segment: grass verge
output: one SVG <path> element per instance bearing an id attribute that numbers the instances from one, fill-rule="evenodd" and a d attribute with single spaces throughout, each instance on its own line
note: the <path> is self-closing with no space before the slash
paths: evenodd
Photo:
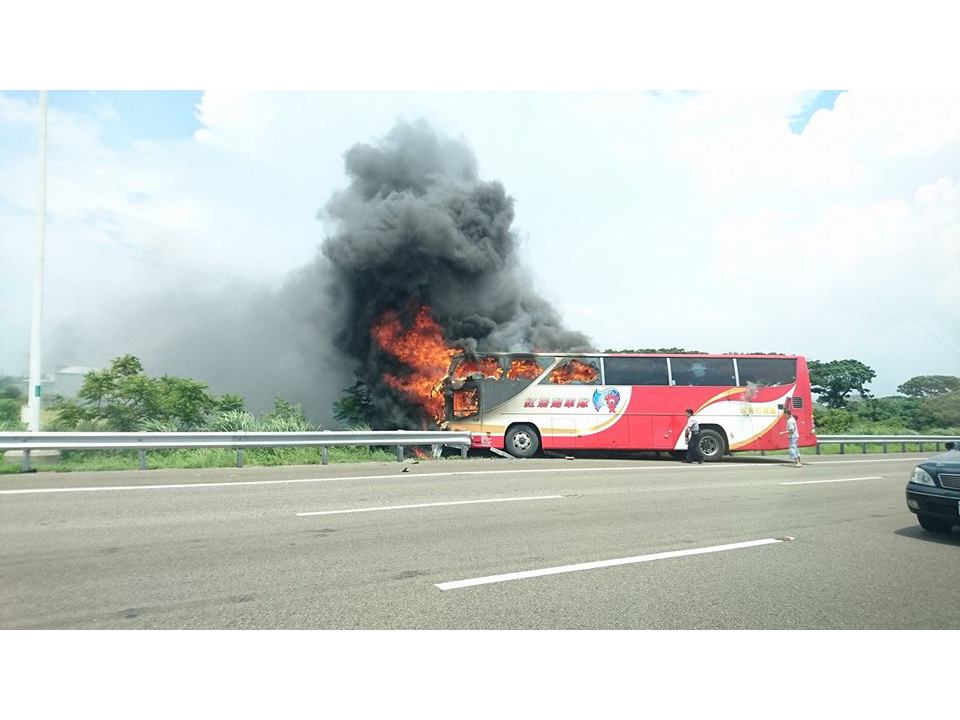
<path id="1" fill-rule="evenodd" d="M 59 472 L 139 469 L 139 453 L 135 451 L 63 451 L 59 462 L 50 464 L 34 463 L 33 468 L 40 472 Z M 152 450 L 147 452 L 147 469 L 174 469 L 236 467 L 236 450 L 228 448 L 203 448 L 176 450 Z M 245 466 L 310 465 L 322 464 L 322 447 L 297 447 L 293 448 L 249 448 L 244 450 L 243 462 Z M 373 447 L 330 447 L 329 452 L 329 463 L 347 463 L 397 461 L 395 452 Z M 0 474 L 19 473 L 21 466 L 19 462 L 0 462 Z"/>

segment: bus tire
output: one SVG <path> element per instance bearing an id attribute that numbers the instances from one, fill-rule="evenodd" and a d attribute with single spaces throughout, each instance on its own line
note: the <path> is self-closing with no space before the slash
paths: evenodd
<path id="1" fill-rule="evenodd" d="M 709 462 L 715 462 L 721 460 L 727 449 L 725 437 L 722 432 L 709 428 L 702 428 L 699 443 L 699 449 L 704 461 Z"/>
<path id="2" fill-rule="evenodd" d="M 523 458 L 529 458 L 534 456 L 540 449 L 540 440 L 539 435 L 533 426 L 525 424 L 518 424 L 510 427 L 505 436 L 504 442 L 505 450 L 514 457 Z"/>

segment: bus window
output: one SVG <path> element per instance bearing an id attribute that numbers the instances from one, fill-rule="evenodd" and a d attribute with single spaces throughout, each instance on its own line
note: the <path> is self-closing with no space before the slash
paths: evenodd
<path id="1" fill-rule="evenodd" d="M 599 359 L 595 358 L 580 357 L 567 359 L 555 368 L 545 380 L 546 384 L 571 385 L 600 385 L 600 376 Z"/>
<path id="2" fill-rule="evenodd" d="M 670 357 L 670 361 L 673 383 L 678 386 L 735 386 L 735 378 L 733 362 L 733 358 Z"/>
<path id="3" fill-rule="evenodd" d="M 549 357 L 539 357 L 530 356 L 526 357 L 510 357 L 506 358 L 507 369 L 506 376 L 508 379 L 515 380 L 536 379 L 554 362 L 555 358 Z"/>
<path id="4" fill-rule="evenodd" d="M 484 356 L 475 360 L 463 357 L 458 360 L 456 365 L 449 375 L 457 379 L 468 379 L 477 374 L 489 379 L 499 379 L 503 373 L 503 369 L 498 358 L 494 356 Z"/>
<path id="5" fill-rule="evenodd" d="M 661 385 L 665 386 L 669 384 L 666 358 L 626 357 L 607 357 L 603 359 L 605 375 L 605 382 L 610 385 Z"/>
<path id="6" fill-rule="evenodd" d="M 740 384 L 744 386 L 749 385 L 765 386 L 780 385 L 792 385 L 796 380 L 796 358 L 737 358 L 737 364 L 739 372 Z"/>

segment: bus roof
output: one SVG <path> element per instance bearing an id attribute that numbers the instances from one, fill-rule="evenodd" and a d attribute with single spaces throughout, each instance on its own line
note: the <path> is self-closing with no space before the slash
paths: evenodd
<path id="1" fill-rule="evenodd" d="M 797 355 L 771 354 L 739 353 L 614 353 L 592 352 L 560 351 L 558 352 L 477 352 L 476 356 L 491 357 L 565 357 L 569 356 L 584 357 L 664 357 L 676 358 L 687 357 L 716 358 L 767 358 L 796 359 L 805 357 Z M 459 352 L 454 357 L 466 356 L 466 352 Z"/>

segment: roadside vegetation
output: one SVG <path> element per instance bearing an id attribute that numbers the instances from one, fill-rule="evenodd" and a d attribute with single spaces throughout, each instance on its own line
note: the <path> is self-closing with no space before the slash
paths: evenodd
<path id="1" fill-rule="evenodd" d="M 108 368 L 87 374 L 75 399 L 53 397 L 43 429 L 63 431 L 133 431 L 174 432 L 199 431 L 302 432 L 322 429 L 309 421 L 301 406 L 277 395 L 271 410 L 255 415 L 245 410 L 245 399 L 237 394 L 213 395 L 203 382 L 168 376 L 153 379 L 145 374 L 139 359 L 128 354 L 113 360 Z M 70 450 L 61 452 L 59 462 L 52 464 L 33 463 L 36 468 L 43 471 L 128 470 L 140 467 L 138 451 L 90 451 Z M 151 469 L 225 467 L 236 466 L 236 451 L 228 447 L 176 450 L 150 450 L 147 454 L 147 467 Z M 322 447 L 301 447 L 297 448 L 249 448 L 244 450 L 243 463 L 250 466 L 317 464 L 322 463 Z M 11 401 L 1 405 L 0 429 L 16 431 L 26 429 L 19 421 L 20 407 L 27 402 L 20 392 L 18 382 L 4 377 L 2 397 Z M 393 450 L 373 447 L 331 447 L 329 451 L 329 463 L 396 461 Z M 20 463 L 0 463 L 0 472 L 19 472 Z"/>
<path id="2" fill-rule="evenodd" d="M 27 399 L 20 389 L 19 379 L 11 377 L 0 377 L 0 431 L 18 431 L 25 430 L 26 426 L 20 422 L 21 408 L 27 403 Z"/>

